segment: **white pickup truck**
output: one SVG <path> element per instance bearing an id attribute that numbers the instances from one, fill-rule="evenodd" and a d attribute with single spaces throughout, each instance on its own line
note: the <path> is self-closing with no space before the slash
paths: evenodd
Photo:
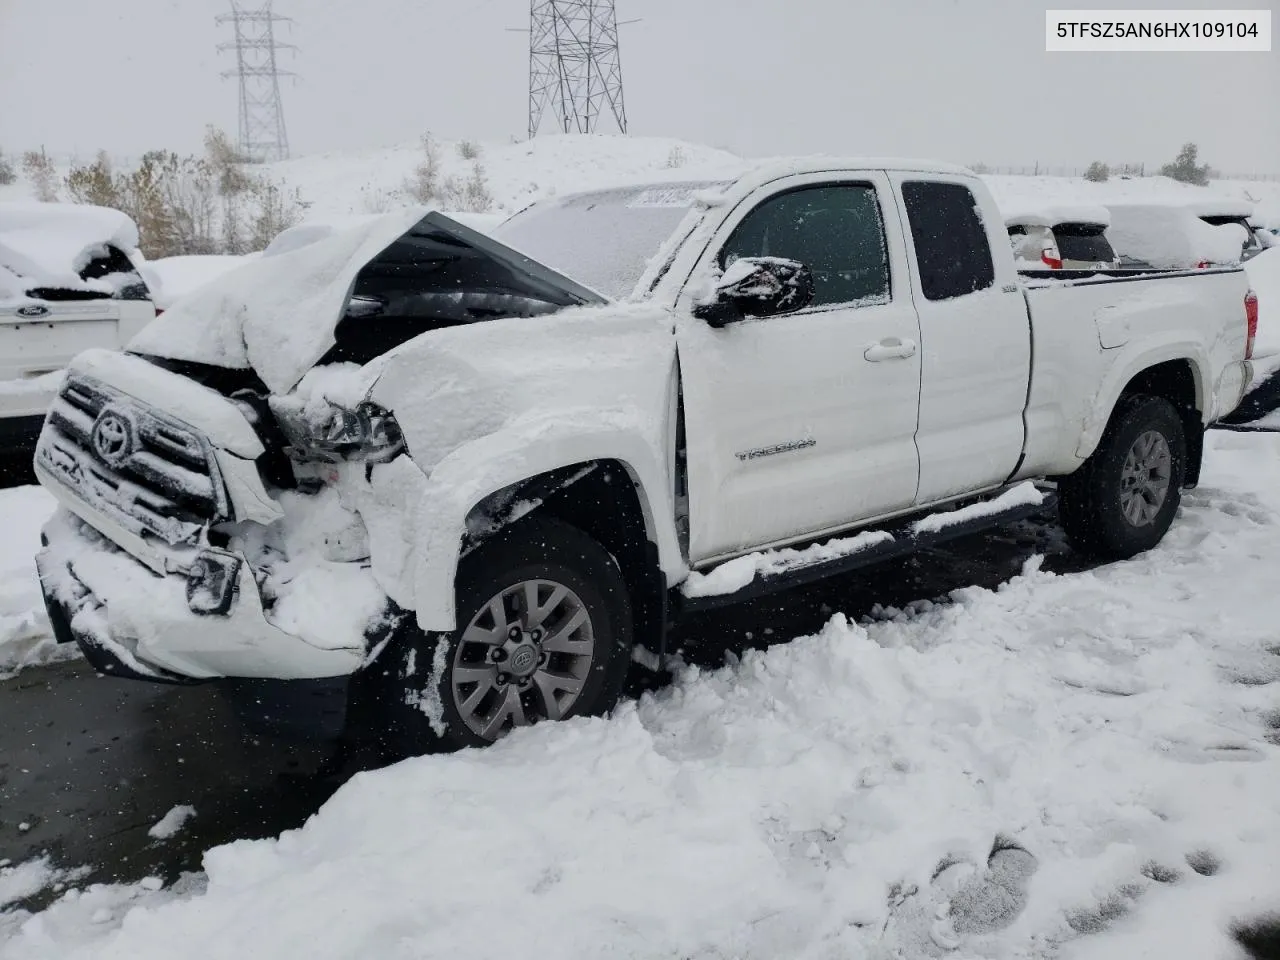
<path id="1" fill-rule="evenodd" d="M 1030 281 L 1017 275 L 1003 221 L 981 180 L 963 169 L 921 162 L 814 160 L 767 167 L 728 183 L 664 183 L 564 197 L 533 205 L 485 237 L 433 212 L 403 211 L 243 268 L 181 301 L 120 352 L 88 351 L 74 362 L 39 443 L 35 468 L 63 506 L 48 525 L 38 567 L 55 628 L 105 673 L 169 682 L 219 681 L 256 723 L 370 731 L 403 749 L 481 745 L 530 722 L 608 711 L 632 661 L 661 656 L 667 628 L 681 612 L 863 565 L 1035 509 L 1055 482 L 1064 527 L 1081 550 L 1123 558 L 1157 545 L 1199 474 L 1204 427 L 1235 408 L 1247 383 L 1256 306 L 1240 269 Z"/>

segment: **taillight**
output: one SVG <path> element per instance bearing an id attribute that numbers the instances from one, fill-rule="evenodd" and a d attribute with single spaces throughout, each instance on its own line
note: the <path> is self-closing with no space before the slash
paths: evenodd
<path id="1" fill-rule="evenodd" d="M 1246 361 L 1252 359 L 1257 332 L 1259 315 L 1258 308 L 1258 297 L 1254 291 L 1250 290 L 1247 294 L 1244 301 L 1247 325 L 1247 336 L 1245 356 Z"/>
<path id="2" fill-rule="evenodd" d="M 1206 269 L 1210 266 L 1210 262 L 1206 260 L 1202 260 L 1197 263 L 1196 268 L 1199 269 Z"/>

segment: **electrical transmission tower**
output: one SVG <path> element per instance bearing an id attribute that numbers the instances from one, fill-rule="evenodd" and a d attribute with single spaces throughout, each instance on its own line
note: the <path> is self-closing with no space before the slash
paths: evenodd
<path id="1" fill-rule="evenodd" d="M 235 50 L 236 70 L 223 72 L 222 77 L 237 77 L 239 81 L 239 150 L 249 160 L 261 162 L 289 158 L 289 147 L 281 99 L 279 77 L 293 75 L 288 71 L 280 69 L 277 60 L 277 51 L 295 48 L 290 44 L 278 42 L 275 37 L 275 24 L 290 19 L 273 13 L 271 0 L 230 0 L 232 12 L 215 17 L 219 24 L 230 22 L 234 27 L 235 41 L 218 45 L 220 51 Z"/>
<path id="2" fill-rule="evenodd" d="M 596 130 L 601 115 L 608 109 L 623 134 L 628 129 L 624 101 L 615 0 L 531 0 L 529 98 L 529 138 L 536 136 L 545 112 L 550 108 L 555 114 L 558 129 L 562 132 L 590 133 Z"/>

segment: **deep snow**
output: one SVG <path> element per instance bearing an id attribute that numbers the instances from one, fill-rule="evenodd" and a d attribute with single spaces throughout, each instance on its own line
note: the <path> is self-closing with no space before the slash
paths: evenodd
<path id="1" fill-rule="evenodd" d="M 234 843 L 206 854 L 206 874 L 174 890 L 106 886 L 65 894 L 41 915 L 0 914 L 0 958 L 195 958 L 508 957 L 512 955 L 771 958 L 930 957 L 958 940 L 956 955 L 1114 960 L 1144 955 L 1212 960 L 1242 956 L 1224 933 L 1229 922 L 1280 906 L 1273 862 L 1280 845 L 1280 651 L 1268 573 L 1280 566 L 1280 437 L 1214 433 L 1201 489 L 1191 492 L 1165 544 L 1141 558 L 1076 575 L 1050 576 L 1033 563 L 1000 590 L 961 589 L 947 606 L 923 603 L 855 625 L 837 615 L 820 634 L 749 655 L 717 672 L 684 669 L 672 687 L 621 707 L 612 718 L 521 730 L 490 750 L 418 759 L 354 778 L 305 827 L 274 840 Z"/>
<path id="2" fill-rule="evenodd" d="M 79 655 L 75 649 L 55 645 L 43 605 L 33 558 L 40 547 L 40 529 L 54 510 L 54 499 L 38 486 L 0 490 L 0 527 L 5 531 L 0 541 L 0 678 L 26 666 Z"/>

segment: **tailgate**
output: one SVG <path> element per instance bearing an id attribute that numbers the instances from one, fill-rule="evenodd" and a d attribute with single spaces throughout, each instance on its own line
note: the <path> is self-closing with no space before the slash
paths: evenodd
<path id="1" fill-rule="evenodd" d="M 155 308 L 149 300 L 128 300 L 103 298 L 83 301 L 52 301 L 26 300 L 19 303 L 0 303 L 0 382 L 26 380 L 63 368 L 81 351 L 94 348 L 119 349 L 155 317 Z"/>
<path id="2" fill-rule="evenodd" d="M 81 350 L 94 347 L 117 348 L 121 302 L 104 299 L 84 302 L 52 303 L 27 302 L 24 306 L 0 306 L 0 380 L 24 380 L 62 368 Z M 37 316 L 39 310 L 48 311 Z"/>

